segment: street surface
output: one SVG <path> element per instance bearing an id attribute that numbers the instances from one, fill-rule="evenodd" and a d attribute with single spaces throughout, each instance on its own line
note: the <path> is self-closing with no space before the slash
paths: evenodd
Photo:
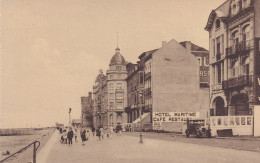
<path id="1" fill-rule="evenodd" d="M 140 145 L 138 137 L 124 135 L 120 136 L 114 135 L 112 139 L 105 139 L 100 142 L 94 137 L 85 143 L 86 145 L 82 147 L 81 140 L 71 146 L 67 144 L 62 144 L 59 142 L 60 136 L 58 132 L 56 131 L 37 156 L 37 163 L 81 163 L 85 162 L 102 163 L 137 162 L 143 163 L 150 162 L 160 162 L 162 163 L 169 162 L 231 162 L 242 163 L 247 162 L 260 162 L 260 152 L 255 152 L 247 151 L 230 149 L 200 145 L 154 139 L 144 138 L 144 143 Z"/>

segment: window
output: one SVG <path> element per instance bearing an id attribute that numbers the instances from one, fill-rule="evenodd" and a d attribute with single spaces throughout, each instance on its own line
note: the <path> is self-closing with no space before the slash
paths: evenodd
<path id="1" fill-rule="evenodd" d="M 220 20 L 218 18 L 216 21 L 216 29 L 219 29 L 220 27 Z"/>
<path id="2" fill-rule="evenodd" d="M 117 102 L 117 109 L 122 109 L 123 107 L 123 102 Z"/>
<path id="3" fill-rule="evenodd" d="M 222 73 L 221 68 L 221 64 L 220 64 L 218 65 L 217 66 L 217 82 L 220 83 L 221 83 L 222 79 L 221 81 L 221 71 Z"/>
<path id="4" fill-rule="evenodd" d="M 213 39 L 213 56 L 215 56 L 215 39 Z"/>
<path id="5" fill-rule="evenodd" d="M 121 89 L 122 87 L 122 83 L 117 83 L 117 89 Z"/>
<path id="6" fill-rule="evenodd" d="M 114 103 L 112 102 L 110 102 L 110 109 L 113 109 L 114 107 Z"/>
<path id="7" fill-rule="evenodd" d="M 110 93 L 110 100 L 113 100 L 114 98 L 114 93 Z"/>
<path id="8" fill-rule="evenodd" d="M 216 40 L 217 48 L 217 54 L 220 54 L 220 49 L 221 45 L 220 41 L 220 37 L 219 36 Z"/>
<path id="9" fill-rule="evenodd" d="M 117 122 L 120 122 L 118 123 L 122 122 L 122 116 L 123 115 L 119 114 L 117 116 Z"/>
<path id="10" fill-rule="evenodd" d="M 244 27 L 242 31 L 243 31 L 243 41 L 246 41 L 250 39 L 249 36 L 250 29 L 249 25 L 248 25 Z"/>
<path id="11" fill-rule="evenodd" d="M 123 99 L 123 93 L 116 93 L 116 99 Z"/>
<path id="12" fill-rule="evenodd" d="M 246 8 L 248 5 L 248 4 L 247 0 L 242 0 L 242 9 Z"/>
<path id="13" fill-rule="evenodd" d="M 223 55 L 224 51 L 224 35 L 222 35 L 221 38 L 221 52 Z"/>
<path id="14" fill-rule="evenodd" d="M 243 74 L 245 75 L 249 75 L 249 65 L 250 61 L 249 57 L 248 57 L 244 59 L 243 62 Z"/>
<path id="15" fill-rule="evenodd" d="M 113 90 L 114 88 L 114 84 L 112 82 L 110 85 L 110 90 Z"/>
<path id="16" fill-rule="evenodd" d="M 234 45 L 238 44 L 239 40 L 239 36 L 238 31 L 236 31 L 232 33 L 232 35 L 233 45 Z"/>
<path id="17" fill-rule="evenodd" d="M 116 70 L 119 71 L 121 71 L 121 66 L 116 66 Z"/>
<path id="18" fill-rule="evenodd" d="M 233 75 L 232 73 L 233 77 L 237 77 L 239 74 L 239 68 L 238 70 L 239 66 L 239 62 L 237 61 L 233 64 L 232 69 Z"/>
<path id="19" fill-rule="evenodd" d="M 235 15 L 236 13 L 236 4 L 234 4 L 232 8 L 232 14 Z"/>
<path id="20" fill-rule="evenodd" d="M 141 72 L 139 74 L 139 84 L 143 84 L 144 82 L 144 74 L 145 73 Z"/>

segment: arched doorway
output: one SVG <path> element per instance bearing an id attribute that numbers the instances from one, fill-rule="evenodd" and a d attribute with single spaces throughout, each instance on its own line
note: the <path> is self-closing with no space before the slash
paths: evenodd
<path id="1" fill-rule="evenodd" d="M 216 116 L 226 116 L 227 114 L 227 113 L 224 106 L 224 102 L 223 98 L 219 97 L 218 97 L 213 101 L 215 102 L 215 106 Z"/>
<path id="2" fill-rule="evenodd" d="M 235 115 L 249 115 L 249 110 L 248 97 L 247 95 L 243 93 L 244 94 L 238 94 L 233 96 L 231 100 L 231 105 L 235 107 Z"/>

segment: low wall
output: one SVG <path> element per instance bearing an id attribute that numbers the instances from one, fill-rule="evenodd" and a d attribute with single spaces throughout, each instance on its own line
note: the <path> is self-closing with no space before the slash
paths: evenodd
<path id="1" fill-rule="evenodd" d="M 35 132 L 39 130 L 43 130 L 43 128 L 38 128 L 40 129 L 36 128 L 35 129 L 33 128 L 16 128 L 12 129 L 0 129 L 0 136 L 8 136 L 23 135 L 31 135 L 35 134 Z"/>

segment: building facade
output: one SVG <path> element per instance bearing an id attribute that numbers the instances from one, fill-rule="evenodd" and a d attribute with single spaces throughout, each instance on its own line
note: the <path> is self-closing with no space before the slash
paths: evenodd
<path id="1" fill-rule="evenodd" d="M 102 70 L 99 70 L 99 73 L 96 78 L 93 88 L 93 106 L 94 110 L 93 119 L 93 125 L 96 129 L 99 126 L 107 126 L 107 88 L 107 77 L 104 75 Z"/>
<path id="2" fill-rule="evenodd" d="M 232 129 L 234 135 L 253 135 L 254 133 L 253 118 L 256 113 L 256 93 L 254 88 L 256 85 L 256 70 L 259 69 L 259 62 L 256 62 L 257 55 L 257 39 L 259 39 L 259 23 L 260 19 L 259 15 L 260 3 L 258 0 L 228 0 L 210 13 L 205 30 L 209 31 L 210 56 L 209 60 L 210 66 L 210 107 L 211 125 L 213 128 L 213 135 L 217 134 L 217 130 L 228 129 Z"/>
<path id="3" fill-rule="evenodd" d="M 117 124 L 127 123 L 127 115 L 125 111 L 125 107 L 127 106 L 127 86 L 126 79 L 127 77 L 126 62 L 124 58 L 121 54 L 119 48 L 116 48 L 116 52 L 110 61 L 109 67 L 105 76 L 101 70 L 96 79 L 95 84 L 93 88 L 94 104 L 95 115 L 94 116 L 94 121 L 95 127 L 102 125 L 105 128 L 112 126 L 115 128 Z"/>
<path id="4" fill-rule="evenodd" d="M 82 122 L 81 123 L 83 127 L 92 127 L 93 125 L 93 116 L 94 112 L 93 105 L 92 92 L 89 92 L 87 97 L 81 97 L 81 108 L 82 106 L 81 114 L 81 118 Z"/>

